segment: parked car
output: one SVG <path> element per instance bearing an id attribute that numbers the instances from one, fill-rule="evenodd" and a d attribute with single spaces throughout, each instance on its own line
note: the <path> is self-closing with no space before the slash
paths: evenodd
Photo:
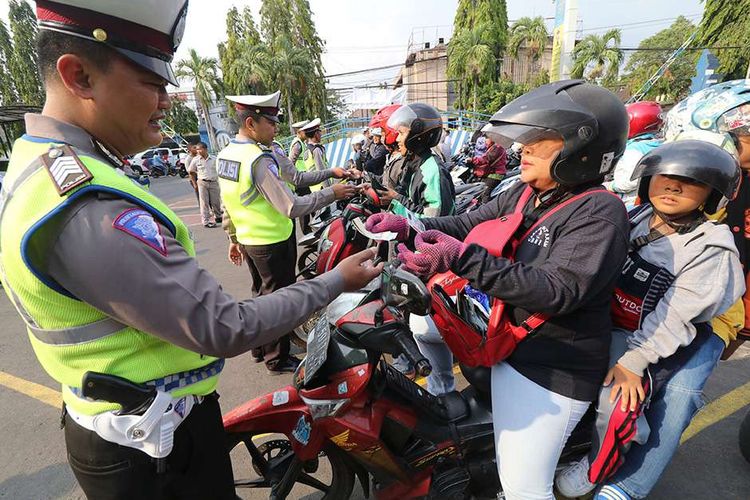
<path id="1" fill-rule="evenodd" d="M 148 173 L 148 165 L 144 165 L 144 160 L 152 158 L 156 153 L 164 160 L 166 156 L 166 162 L 173 166 L 176 164 L 177 157 L 172 152 L 169 148 L 152 148 L 133 156 L 130 160 L 132 170 L 140 176 L 144 173 Z"/>

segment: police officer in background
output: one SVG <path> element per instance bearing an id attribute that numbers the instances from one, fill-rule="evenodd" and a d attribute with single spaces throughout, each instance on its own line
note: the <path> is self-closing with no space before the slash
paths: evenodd
<path id="1" fill-rule="evenodd" d="M 361 264 L 373 255 L 365 251 L 324 276 L 292 286 L 263 300 L 236 302 L 194 259 L 195 252 L 188 228 L 165 204 L 118 171 L 124 156 L 158 145 L 162 140 L 160 123 L 171 104 L 165 85 L 177 83 L 169 63 L 183 33 L 188 1 L 40 0 L 36 2 L 39 26 L 38 59 L 47 95 L 42 113 L 26 115 L 26 135 L 16 141 L 0 197 L 0 273 L 6 291 L 27 326 L 30 341 L 42 366 L 62 387 L 67 454 L 71 468 L 87 497 L 100 499 L 235 498 L 230 459 L 224 445 L 222 422 L 215 389 L 226 358 L 279 338 L 344 290 L 356 290 L 376 276 L 380 269 Z M 119 415 L 120 404 L 83 398 L 82 377 L 86 371 L 99 372 L 155 388 L 158 395 L 149 408 L 150 426 L 130 432 L 123 429 L 147 415 Z"/>
<path id="2" fill-rule="evenodd" d="M 291 125 L 294 132 L 295 136 L 290 145 L 289 150 L 289 158 L 299 171 L 305 171 L 303 160 L 302 162 L 302 154 L 305 148 L 306 139 L 305 134 L 301 129 L 310 122 L 308 120 L 302 120 L 304 121 L 297 122 Z"/>
<path id="3" fill-rule="evenodd" d="M 292 284 L 296 281 L 297 246 L 292 219 L 308 214 L 327 206 L 336 200 L 349 198 L 356 194 L 357 188 L 348 184 L 338 184 L 303 197 L 298 197 L 291 191 L 290 186 L 305 186 L 318 183 L 331 177 L 346 178 L 350 174 L 342 168 L 310 172 L 298 172 L 288 158 L 274 153 L 270 146 L 277 131 L 280 96 L 279 91 L 269 95 L 226 96 L 234 103 L 239 123 L 239 133 L 219 154 L 217 163 L 224 214 L 223 226 L 230 239 L 229 260 L 239 266 L 245 260 L 252 276 L 253 291 L 257 295 L 265 295 Z M 264 361 L 270 374 L 274 375 L 293 372 L 299 363 L 298 359 L 290 355 L 290 339 L 288 335 L 275 339 L 252 351 L 256 362 Z"/>

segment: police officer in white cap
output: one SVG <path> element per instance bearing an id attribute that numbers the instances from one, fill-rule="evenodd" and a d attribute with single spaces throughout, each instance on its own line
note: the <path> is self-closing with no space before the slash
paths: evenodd
<path id="1" fill-rule="evenodd" d="M 277 131 L 280 92 L 268 95 L 226 96 L 234 103 L 239 124 L 239 133 L 218 155 L 217 163 L 222 200 L 224 206 L 223 225 L 230 239 L 229 258 L 236 266 L 246 262 L 251 273 L 253 292 L 257 295 L 265 295 L 296 282 L 296 239 L 292 219 L 309 214 L 330 204 L 336 200 L 352 197 L 358 189 L 348 184 L 340 184 L 303 197 L 295 196 L 289 185 L 305 187 L 333 177 L 342 178 L 348 177 L 348 172 L 343 169 L 328 169 L 324 171 L 298 172 L 287 157 L 274 153 L 271 148 L 273 139 Z M 267 344 L 253 350 L 255 361 L 264 361 L 270 374 L 274 375 L 293 372 L 299 363 L 298 359 L 290 355 L 290 337 L 285 336 L 280 339 L 271 339 Z"/>
<path id="2" fill-rule="evenodd" d="M 304 171 L 304 163 L 300 161 L 301 159 L 302 153 L 305 147 L 306 139 L 304 132 L 300 130 L 309 123 L 309 120 L 302 120 L 291 125 L 294 132 L 295 136 L 290 145 L 289 150 L 289 158 L 298 170 Z"/>
<path id="3" fill-rule="evenodd" d="M 25 323 L 33 350 L 44 368 L 62 387 L 66 451 L 72 469 L 87 498 L 126 499 L 192 498 L 235 499 L 232 475 L 215 388 L 226 357 L 238 355 L 284 334 L 345 289 L 356 289 L 370 281 L 379 270 L 359 265 L 372 254 L 362 254 L 331 273 L 296 285 L 263 301 L 236 302 L 194 259 L 195 250 L 187 226 L 164 203 L 121 174 L 122 157 L 161 143 L 161 122 L 170 106 L 166 83 L 176 83 L 169 63 L 183 33 L 187 0 L 36 0 L 39 27 L 38 60 L 47 95 L 42 113 L 26 115 L 26 135 L 16 141 L 0 197 L 0 274 L 7 293 Z M 135 383 L 155 393 L 154 400 L 122 386 Z M 89 375 L 85 385 L 82 380 L 86 372 L 99 372 L 98 379 Z"/>
<path id="4" fill-rule="evenodd" d="M 309 122 L 299 130 L 304 134 L 307 141 L 307 147 L 303 154 L 303 163 L 305 171 L 320 171 L 328 168 L 325 152 L 325 147 L 321 142 L 322 134 L 320 118 L 315 118 Z M 313 191 L 320 189 L 324 186 L 322 185 L 311 186 Z M 325 187 L 330 185 L 330 181 L 324 184 Z"/>

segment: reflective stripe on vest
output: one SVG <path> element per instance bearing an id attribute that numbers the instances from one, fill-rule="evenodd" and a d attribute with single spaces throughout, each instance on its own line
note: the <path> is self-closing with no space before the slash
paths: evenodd
<path id="1" fill-rule="evenodd" d="M 306 168 L 304 160 L 304 153 L 307 148 L 306 144 L 299 137 L 295 137 L 290 145 L 289 151 L 291 156 L 291 152 L 296 144 L 300 144 L 300 153 L 295 162 L 295 168 L 299 171 L 306 171 Z"/>
<path id="2" fill-rule="evenodd" d="M 80 387 L 83 374 L 89 370 L 120 376 L 137 383 L 168 378 L 174 374 L 199 370 L 214 363 L 216 358 L 202 355 L 166 342 L 157 337 L 123 324 L 75 297 L 38 269 L 28 252 L 45 234 L 41 229 L 78 199 L 91 193 L 104 192 L 123 198 L 149 212 L 171 232 L 189 255 L 195 254 L 188 228 L 165 204 L 103 161 L 78 152 L 79 159 L 93 175 L 93 179 L 60 196 L 39 158 L 53 145 L 60 144 L 52 140 L 23 137 L 16 141 L 0 199 L 0 272 L 4 289 L 25 322 L 32 347 L 45 370 L 62 385 L 64 402 L 79 413 L 89 415 L 117 409 L 120 405 L 79 399 L 74 393 Z M 209 394 L 215 390 L 217 377 L 213 375 L 194 384 L 188 384 L 176 390 L 172 396 Z M 93 226 L 92 230 L 107 230 Z"/>
<path id="3" fill-rule="evenodd" d="M 293 222 L 269 203 L 255 185 L 252 176 L 253 165 L 263 156 L 274 157 L 253 142 L 244 142 L 232 141 L 218 154 L 219 180 L 221 198 L 235 228 L 237 241 L 242 244 L 250 246 L 268 245 L 285 241 L 291 236 L 293 229 Z M 277 170 L 276 175 L 280 175 Z"/>

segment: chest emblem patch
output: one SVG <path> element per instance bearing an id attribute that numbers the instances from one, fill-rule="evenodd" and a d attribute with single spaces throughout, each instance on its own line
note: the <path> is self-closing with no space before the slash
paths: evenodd
<path id="1" fill-rule="evenodd" d="M 141 241 L 161 254 L 167 257 L 167 252 L 166 243 L 159 226 L 154 219 L 152 215 L 143 209 L 133 208 L 123 211 L 113 222 L 113 227 Z"/>

